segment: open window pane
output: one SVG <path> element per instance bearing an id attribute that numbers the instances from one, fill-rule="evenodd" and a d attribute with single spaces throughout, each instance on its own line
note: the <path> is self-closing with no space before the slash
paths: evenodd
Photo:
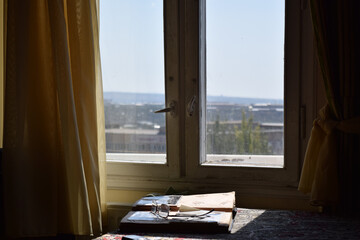
<path id="1" fill-rule="evenodd" d="M 233 166 L 275 167 L 283 167 L 284 139 L 284 109 L 283 105 L 284 73 L 284 51 L 285 1 L 281 0 L 246 0 L 207 0 L 206 5 L 206 60 L 207 90 L 206 135 L 207 139 L 206 146 L 207 155 L 205 164 L 217 164 Z"/>
<path id="2" fill-rule="evenodd" d="M 104 95 L 106 146 L 107 153 L 117 153 L 109 158 L 130 162 L 165 162 L 166 146 L 165 114 L 154 114 L 154 111 L 165 107 L 164 71 L 163 0 L 157 0 L 121 0 L 106 0 L 100 2 L 100 41 Z"/>

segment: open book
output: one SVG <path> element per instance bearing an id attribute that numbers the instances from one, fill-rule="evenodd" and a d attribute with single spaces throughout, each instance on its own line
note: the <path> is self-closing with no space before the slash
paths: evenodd
<path id="1" fill-rule="evenodd" d="M 175 214 L 175 212 L 171 212 L 169 217 L 166 219 L 159 217 L 148 211 L 131 211 L 123 218 L 120 224 L 120 232 L 131 232 L 135 233 L 144 232 L 170 232 L 193 233 L 226 233 L 230 231 L 233 219 L 232 212 L 221 212 L 215 211 L 210 213 L 204 217 L 170 217 Z"/>
<path id="2" fill-rule="evenodd" d="M 213 209 L 216 211 L 232 212 L 235 205 L 235 192 L 228 192 L 224 193 L 199 194 L 195 195 L 169 195 L 150 197 L 146 197 L 142 198 L 135 203 L 132 208 L 133 211 L 150 211 L 153 201 L 154 201 L 158 204 L 166 204 L 170 206 L 171 211 L 178 211 L 181 206 L 185 206 L 198 209 L 205 210 L 209 210 Z"/>
<path id="3" fill-rule="evenodd" d="M 234 215 L 233 210 L 235 206 L 235 192 L 229 192 L 225 193 L 202 194 L 181 196 L 177 195 L 171 195 L 151 197 L 144 197 L 135 203 L 132 210 L 121 220 L 120 227 L 120 232 L 170 232 L 193 233 L 225 233 L 230 231 L 233 223 Z M 165 204 L 170 207 L 170 211 L 168 217 L 164 218 L 150 211 L 154 203 L 157 205 Z"/>

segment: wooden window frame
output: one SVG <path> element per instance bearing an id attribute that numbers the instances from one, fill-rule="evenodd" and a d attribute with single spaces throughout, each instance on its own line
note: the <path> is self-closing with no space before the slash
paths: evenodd
<path id="1" fill-rule="evenodd" d="M 171 186 L 177 189 L 195 192 L 208 192 L 234 190 L 241 196 L 264 194 L 271 196 L 290 196 L 301 197 L 297 190 L 302 161 L 307 143 L 312 122 L 316 114 L 316 82 L 314 48 L 310 15 L 308 7 L 300 0 L 286 0 L 285 27 L 285 67 L 284 99 L 285 117 L 284 128 L 285 136 L 284 169 L 214 166 L 204 166 L 200 164 L 201 160 L 205 155 L 204 145 L 205 141 L 205 106 L 206 57 L 205 42 L 205 0 L 165 0 L 164 6 L 165 58 L 165 73 L 166 101 L 168 105 L 172 101 L 176 102 L 176 116 L 167 115 L 166 119 L 168 136 L 167 141 L 167 164 L 147 164 L 146 160 L 135 163 L 123 162 L 119 161 L 115 154 L 108 154 L 107 170 L 108 176 L 108 190 L 163 191 Z M 197 108 L 193 115 L 189 116 L 186 111 L 187 105 L 196 95 Z"/>

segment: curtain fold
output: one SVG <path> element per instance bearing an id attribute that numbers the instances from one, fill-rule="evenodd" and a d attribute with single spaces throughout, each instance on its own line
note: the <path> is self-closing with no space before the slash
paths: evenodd
<path id="1" fill-rule="evenodd" d="M 8 234 L 15 237 L 38 236 L 50 236 L 60 234 L 90 235 L 102 233 L 102 217 L 105 213 L 105 145 L 104 120 L 98 28 L 98 1 L 72 0 L 46 0 L 30 1 L 12 0 L 7 2 L 7 27 L 4 138 L 4 191 L 6 226 Z"/>
<path id="2" fill-rule="evenodd" d="M 360 2 L 353 0 L 344 1 L 338 0 L 311 0 L 311 9 L 319 62 L 322 73 L 328 104 L 320 111 L 319 118 L 315 120 L 304 161 L 303 168 L 299 185 L 299 189 L 305 193 L 310 193 L 312 203 L 319 205 L 334 207 L 340 214 L 351 215 L 360 215 L 360 186 L 356 183 L 360 182 L 360 80 Z"/>

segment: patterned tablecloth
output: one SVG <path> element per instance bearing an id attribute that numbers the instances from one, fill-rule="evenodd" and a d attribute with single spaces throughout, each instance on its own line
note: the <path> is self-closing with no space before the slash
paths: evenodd
<path id="1" fill-rule="evenodd" d="M 214 234 L 210 235 L 198 234 L 156 234 L 138 233 L 137 235 L 145 237 L 145 239 L 154 239 L 158 240 L 167 239 L 173 240 L 178 239 L 320 239 L 360 239 L 360 219 L 355 219 L 341 218 L 318 213 L 298 211 L 272 210 L 238 209 L 234 224 L 230 234 Z M 101 236 L 96 240 L 121 240 L 124 235 L 119 232 L 115 232 Z"/>

